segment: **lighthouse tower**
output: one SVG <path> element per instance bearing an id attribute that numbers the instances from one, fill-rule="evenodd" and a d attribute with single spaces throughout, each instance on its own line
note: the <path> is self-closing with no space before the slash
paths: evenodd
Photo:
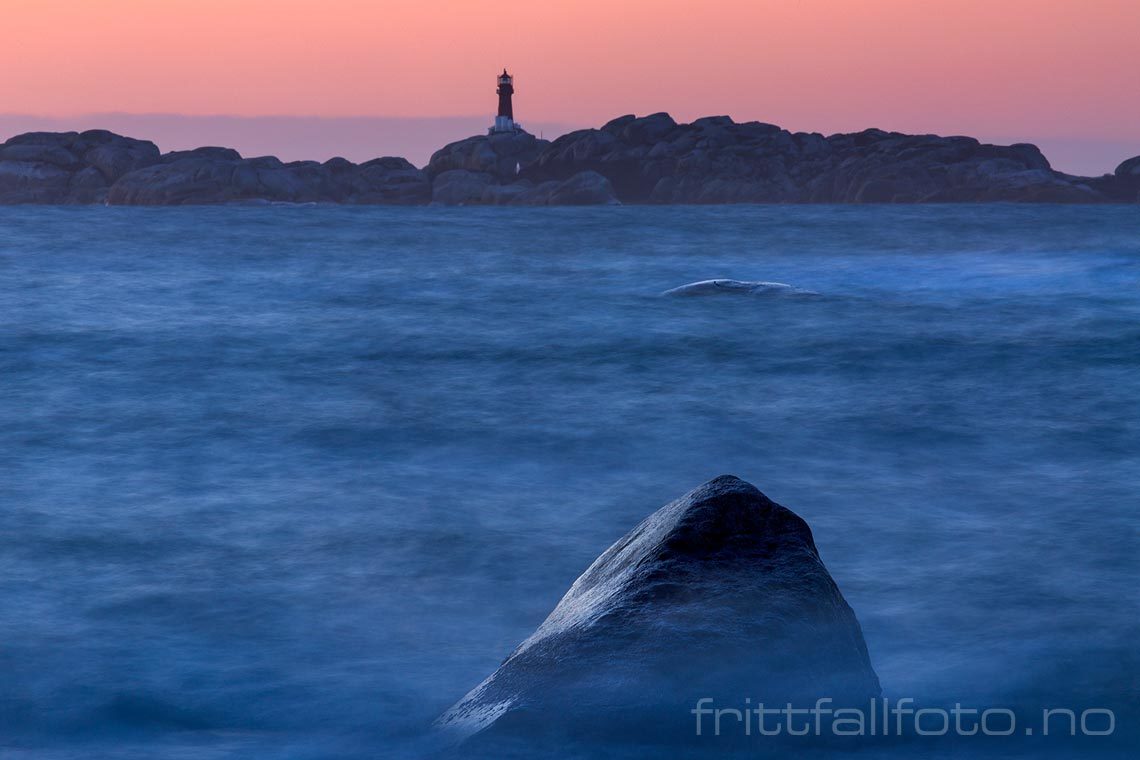
<path id="1" fill-rule="evenodd" d="M 521 126 L 514 121 L 513 114 L 512 97 L 514 92 L 513 77 L 504 69 L 497 79 L 497 93 L 499 97 L 498 111 L 494 124 L 489 130 L 489 134 L 517 132 L 521 130 Z"/>

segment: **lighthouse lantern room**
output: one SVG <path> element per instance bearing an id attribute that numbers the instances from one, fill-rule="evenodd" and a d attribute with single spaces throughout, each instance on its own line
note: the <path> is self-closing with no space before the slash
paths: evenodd
<path id="1" fill-rule="evenodd" d="M 503 72 L 497 77 L 498 111 L 494 124 L 489 130 L 490 134 L 516 132 L 521 130 L 521 126 L 513 120 L 513 111 L 512 98 L 514 91 L 513 78 L 504 67 Z"/>

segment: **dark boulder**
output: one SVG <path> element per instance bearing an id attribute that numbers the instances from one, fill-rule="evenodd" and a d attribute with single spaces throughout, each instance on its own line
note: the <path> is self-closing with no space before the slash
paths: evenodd
<path id="1" fill-rule="evenodd" d="M 633 114 L 628 114 L 614 118 L 605 124 L 599 129 L 612 134 L 619 134 L 622 129 L 629 124 L 635 121 L 638 117 Z"/>
<path id="2" fill-rule="evenodd" d="M 949 201 L 1087 202 L 1108 200 L 1100 185 L 1054 172 L 1037 147 L 1027 144 L 1000 146 L 983 144 L 973 138 L 902 134 L 876 129 L 830 136 L 788 132 L 773 125 L 757 122 L 738 124 L 726 116 L 705 117 L 688 124 L 677 124 L 664 113 L 645 117 L 623 116 L 596 130 L 579 130 L 558 138 L 521 172 L 536 184 L 567 179 L 582 171 L 594 171 L 611 180 L 618 198 L 625 202 L 674 203 L 767 203 L 780 202 L 907 203 Z"/>
<path id="3" fill-rule="evenodd" d="M 1089 183 L 1097 190 L 1103 193 L 1115 201 L 1131 203 L 1140 201 L 1140 155 L 1120 163 L 1113 175 L 1107 175 Z"/>
<path id="4" fill-rule="evenodd" d="M 241 160 L 234 151 L 212 147 L 168 155 L 169 160 L 125 175 L 109 189 L 107 200 L 112 205 L 178 205 L 247 202 L 376 204 L 420 204 L 429 200 L 430 186 L 425 175 L 404 159 L 387 157 L 356 165 L 342 159 L 327 162 L 303 161 L 284 163 L 272 155 Z"/>
<path id="5" fill-rule="evenodd" d="M 818 697 L 829 697 L 837 704 L 863 705 L 881 692 L 858 621 L 819 557 L 810 529 L 802 519 L 738 478 L 722 475 L 657 511 L 604 552 L 577 580 L 539 628 L 515 649 L 498 669 L 441 717 L 437 724 L 465 737 L 493 727 L 501 731 L 551 729 L 578 734 L 610 731 L 627 736 L 638 727 L 693 734 L 692 710 L 700 698 L 710 697 L 715 705 L 740 708 L 747 697 L 754 703 L 812 705 Z"/>
<path id="6" fill-rule="evenodd" d="M 433 154 L 425 171 L 431 180 L 447 171 L 460 170 L 489 174 L 501 183 L 509 183 L 516 180 L 521 167 L 530 163 L 549 144 L 522 130 L 518 131 L 475 136 L 447 145 Z"/>
<path id="7" fill-rule="evenodd" d="M 611 134 L 628 143 L 654 144 L 665 137 L 676 128 L 677 124 L 668 113 L 661 112 L 644 117 L 627 116 L 614 120 L 603 126 L 601 130 Z"/>
<path id="8" fill-rule="evenodd" d="M 579 173 L 559 185 L 551 195 L 548 201 L 548 205 L 614 205 L 618 203 L 612 183 L 604 176 L 596 172 L 588 171 Z"/>
<path id="9" fill-rule="evenodd" d="M 263 170 L 276 170 L 284 168 L 286 164 L 275 156 L 260 156 L 243 159 L 243 163 L 251 168 Z"/>
<path id="10" fill-rule="evenodd" d="M 519 175 L 538 184 L 553 180 L 564 181 L 584 171 L 598 172 L 611 181 L 622 198 L 634 201 L 645 199 L 643 174 L 648 165 L 630 153 L 631 147 L 619 136 L 631 123 L 619 119 L 609 124 L 608 129 L 594 130 L 581 130 L 564 135 L 553 142 L 533 161 L 522 169 Z M 646 146 L 645 158 L 654 147 Z"/>
<path id="11" fill-rule="evenodd" d="M 237 161 L 242 159 L 239 152 L 230 148 L 206 146 L 188 150 L 174 151 L 162 154 L 161 163 L 172 163 L 189 158 L 212 159 L 216 160 Z"/>
<path id="12" fill-rule="evenodd" d="M 344 202 L 355 204 L 409 205 L 424 204 L 430 201 L 432 189 L 426 174 L 402 157 L 383 157 L 368 161 L 356 167 L 355 171 L 338 163 L 331 166 L 326 162 L 325 166 L 336 179 L 336 183 L 344 190 Z"/>
<path id="13" fill-rule="evenodd" d="M 332 174 L 341 174 L 350 172 L 354 170 L 356 166 L 355 164 L 342 157 L 337 156 L 324 162 L 323 166 L 329 170 Z"/>
<path id="14" fill-rule="evenodd" d="M 432 183 L 432 202 L 445 205 L 473 205 L 486 203 L 487 191 L 492 186 L 498 185 L 497 179 L 489 173 L 457 169 L 452 169 L 437 175 Z"/>
<path id="15" fill-rule="evenodd" d="M 88 204 L 103 203 L 106 199 L 108 188 L 108 184 L 102 172 L 93 166 L 89 166 L 72 175 L 68 194 L 70 202 L 78 204 Z"/>
<path id="16" fill-rule="evenodd" d="M 1140 156 L 1136 156 L 1121 163 L 1114 172 L 1114 176 L 1127 179 L 1140 179 Z"/>
<path id="17" fill-rule="evenodd" d="M 743 281 L 728 279 L 715 279 L 692 282 L 664 291 L 661 295 L 669 297 L 727 296 L 818 296 L 817 292 L 799 289 L 785 283 L 765 281 Z"/>
<path id="18" fill-rule="evenodd" d="M 0 146 L 0 202 L 58 204 L 102 202 L 109 184 L 126 172 L 152 164 L 159 159 L 158 149 L 153 143 L 127 138 L 102 130 L 93 130 L 81 133 L 73 132 L 58 133 L 36 132 L 15 136 Z"/>
<path id="19" fill-rule="evenodd" d="M 160 152 L 155 143 L 112 135 L 113 139 L 106 140 L 86 151 L 83 156 L 84 162 L 100 171 L 109 184 L 113 183 L 125 174 L 157 163 L 160 158 Z"/>
<path id="20" fill-rule="evenodd" d="M 525 180 L 520 180 L 507 185 L 491 184 L 484 192 L 484 202 L 493 205 L 529 205 L 525 199 L 534 188 L 533 183 Z"/>
<path id="21" fill-rule="evenodd" d="M 1120 163 L 1113 173 L 1094 178 L 1088 178 L 1065 175 L 1060 175 L 1072 185 L 1087 187 L 1097 198 L 1117 203 L 1131 203 L 1140 202 L 1140 155 Z"/>
<path id="22" fill-rule="evenodd" d="M 0 203 L 11 204 L 37 203 L 42 204 L 55 204 L 64 203 L 68 201 L 73 172 L 49 163 L 0 160 Z"/>
<path id="23" fill-rule="evenodd" d="M 1049 162 L 1037 146 L 1027 143 L 1018 143 L 1009 146 L 1009 150 L 1021 158 L 1029 170 L 1051 171 L 1051 166 Z"/>
<path id="24" fill-rule="evenodd" d="M 618 203 L 613 187 L 609 180 L 597 172 L 584 171 L 564 181 L 548 181 L 522 194 L 512 202 L 523 205 L 613 205 Z"/>
<path id="25" fill-rule="evenodd" d="M 200 158 L 187 158 L 178 161 L 151 166 L 129 173 L 121 178 L 109 189 L 107 202 L 112 205 L 176 205 L 222 203 L 233 201 L 239 197 L 234 188 L 233 180 L 237 162 Z"/>
<path id="26" fill-rule="evenodd" d="M 61 145 L 27 143 L 29 144 L 7 144 L 0 147 L 0 161 L 5 161 L 46 164 L 68 170 L 76 170 L 83 165 L 80 157 Z"/>

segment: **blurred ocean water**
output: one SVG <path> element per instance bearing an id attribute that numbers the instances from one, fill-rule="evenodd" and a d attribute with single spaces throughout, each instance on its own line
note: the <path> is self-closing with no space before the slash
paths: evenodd
<path id="1" fill-rule="evenodd" d="M 1135 717 L 1139 694 L 1140 207 L 950 206 L 529 209 L 202 208 L 198 209 L 0 208 L 0 754 L 16 757 L 373 757 L 426 752 L 429 722 L 484 677 L 539 624 L 576 576 L 617 537 L 664 503 L 722 472 L 741 476 L 809 521 L 824 560 L 858 615 L 886 693 L 939 703 L 1115 707 L 1120 724 Z M 773 292 L 667 299 L 662 291 L 713 277 L 784 283 L 819 295 Z"/>

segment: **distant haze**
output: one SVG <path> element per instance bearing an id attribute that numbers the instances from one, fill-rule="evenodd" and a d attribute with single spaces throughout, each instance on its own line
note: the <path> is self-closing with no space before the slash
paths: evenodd
<path id="1" fill-rule="evenodd" d="M 164 152 L 213 145 L 235 148 L 244 156 L 274 155 L 284 160 L 325 160 L 338 155 L 357 163 L 387 155 L 403 156 L 419 167 L 426 164 L 432 152 L 449 142 L 485 132 L 491 116 L 467 116 L 424 118 L 347 117 L 341 118 L 275 116 L 256 117 L 113 113 L 58 117 L 0 114 L 0 142 L 13 135 L 31 131 L 79 131 L 98 128 L 156 142 Z M 1038 139 L 1025 135 L 980 135 L 971 135 L 995 143 L 1033 142 L 1039 146 L 1056 169 L 1070 173 L 1093 176 L 1111 172 L 1123 159 L 1140 154 L 1140 137 L 1130 140 L 1049 137 Z M 535 134 L 551 139 L 574 129 L 600 125 L 529 122 L 523 126 Z"/>

